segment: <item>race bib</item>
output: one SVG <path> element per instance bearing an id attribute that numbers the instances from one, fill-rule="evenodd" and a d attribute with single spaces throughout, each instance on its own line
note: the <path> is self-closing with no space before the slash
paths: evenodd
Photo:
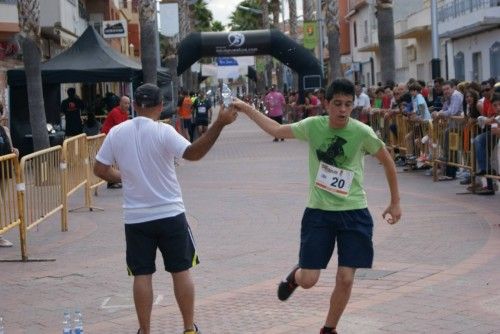
<path id="1" fill-rule="evenodd" d="M 318 187 L 335 195 L 342 197 L 348 197 L 352 183 L 354 172 L 346 170 L 327 164 L 321 161 L 320 163 L 315 183 L 317 187 Z"/>
<path id="2" fill-rule="evenodd" d="M 198 113 L 204 114 L 205 112 L 206 114 L 206 107 L 204 106 L 199 106 L 198 109 Z"/>

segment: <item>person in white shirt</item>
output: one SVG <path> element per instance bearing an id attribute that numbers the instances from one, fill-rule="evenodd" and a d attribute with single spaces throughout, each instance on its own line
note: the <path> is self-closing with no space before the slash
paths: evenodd
<path id="1" fill-rule="evenodd" d="M 126 122 L 121 123 L 111 129 L 97 155 L 94 174 L 109 182 L 121 182 L 123 186 L 123 201 L 126 242 L 126 258 L 129 275 L 134 275 L 133 291 L 136 310 L 140 327 L 138 334 L 150 334 L 150 322 L 153 299 L 152 275 L 155 271 L 155 256 L 158 248 L 163 256 L 165 270 L 171 273 L 177 302 L 183 318 L 185 333 L 195 334 L 200 332 L 194 322 L 194 288 L 189 269 L 199 263 L 198 257 L 187 220 L 180 187 L 175 171 L 174 158 L 182 158 L 193 161 L 201 159 L 211 148 L 224 127 L 236 119 L 237 113 L 222 106 L 217 119 L 204 135 L 191 144 L 171 126 L 157 121 L 160 116 L 163 105 L 159 88 L 151 84 L 145 84 L 137 88 L 134 102 L 138 117 Z M 119 169 L 113 168 L 115 164 Z"/>
<path id="2" fill-rule="evenodd" d="M 353 111 L 351 117 L 361 121 L 366 124 L 370 121 L 368 116 L 370 112 L 371 108 L 370 100 L 367 94 L 362 91 L 362 88 L 358 83 L 355 87 L 355 99 L 353 105 Z"/>

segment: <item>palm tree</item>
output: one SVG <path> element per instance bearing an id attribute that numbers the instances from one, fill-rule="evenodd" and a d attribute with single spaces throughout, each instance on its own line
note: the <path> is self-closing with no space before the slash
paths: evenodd
<path id="1" fill-rule="evenodd" d="M 40 63 L 41 55 L 39 47 L 40 41 L 39 37 L 40 31 L 40 9 L 38 0 L 18 0 L 17 4 L 20 30 L 21 30 L 21 46 L 23 54 L 23 61 L 25 68 L 26 80 L 27 84 L 29 115 L 33 140 L 33 145 L 34 151 L 38 151 L 50 147 L 49 137 L 46 126 L 46 117 L 44 105 L 42 80 L 41 77 Z"/>
<path id="2" fill-rule="evenodd" d="M 211 25 L 213 20 L 213 16 L 212 12 L 208 9 L 207 4 L 204 0 L 198 0 L 192 7 L 192 14 L 194 21 L 193 27 L 195 31 L 211 31 Z"/>
<path id="3" fill-rule="evenodd" d="M 265 29 L 270 29 L 269 12 L 269 5 L 267 0 L 260 0 L 261 7 L 262 13 L 262 28 Z M 272 83 L 272 67 L 273 69 L 272 59 L 269 55 L 264 57 L 265 61 L 265 81 L 266 87 L 270 87 Z"/>
<path id="4" fill-rule="evenodd" d="M 304 21 L 310 21 L 314 19 L 313 16 L 314 9 L 315 5 L 315 1 L 313 0 L 303 0 L 303 17 Z"/>
<path id="5" fill-rule="evenodd" d="M 296 0 L 288 0 L 289 12 L 290 37 L 295 41 L 297 42 L 298 40 L 297 27 L 297 7 Z M 298 77 L 297 73 L 294 72 L 293 77 L 293 88 L 294 90 L 298 88 Z"/>
<path id="6" fill-rule="evenodd" d="M 217 32 L 219 31 L 223 31 L 225 30 L 225 26 L 219 21 L 213 21 L 211 27 L 211 31 Z"/>
<path id="7" fill-rule="evenodd" d="M 271 0 L 270 6 L 273 17 L 273 28 L 276 29 L 280 29 L 279 24 L 280 6 L 280 0 Z"/>
<path id="8" fill-rule="evenodd" d="M 338 8 L 338 0 L 327 1 L 326 15 L 325 19 L 326 23 L 328 43 L 329 57 L 329 79 L 330 81 L 336 78 L 342 77 L 341 61 L 339 37 L 340 37 L 339 27 Z"/>
<path id="9" fill-rule="evenodd" d="M 235 11 L 233 11 L 230 17 L 230 22 L 229 26 L 230 30 L 234 31 L 255 30 L 262 28 L 262 22 L 260 16 L 253 13 L 247 10 L 244 10 L 238 7 Z M 244 7 L 254 9 L 260 12 L 260 0 L 247 0 L 240 3 L 239 5 Z"/>
<path id="10" fill-rule="evenodd" d="M 179 40 L 183 40 L 191 32 L 190 9 L 187 0 L 178 0 L 179 26 Z M 190 90 L 192 85 L 191 72 L 188 68 L 188 70 L 182 74 L 182 85 L 185 90 Z"/>
<path id="11" fill-rule="evenodd" d="M 378 37 L 380 54 L 381 78 L 382 83 L 386 83 L 395 80 L 395 53 L 394 30 L 393 9 L 392 0 L 377 0 L 376 5 L 377 12 L 376 13 L 378 29 Z"/>
<path id="12" fill-rule="evenodd" d="M 280 6 L 280 0 L 271 0 L 271 7 L 273 18 L 273 26 L 274 28 L 279 30 L 280 28 L 279 24 Z M 282 91 L 283 89 L 283 68 L 282 64 L 278 63 L 277 65 L 276 63 L 276 73 L 278 89 Z"/>
<path id="13" fill-rule="evenodd" d="M 294 40 L 297 41 L 297 9 L 296 0 L 288 0 L 289 12 L 290 37 Z"/>
<path id="14" fill-rule="evenodd" d="M 140 0 L 139 7 L 139 14 L 141 41 L 141 59 L 143 74 L 143 82 L 155 84 L 157 83 L 157 48 L 156 46 L 157 40 L 156 36 L 158 32 L 156 24 L 156 0 Z"/>

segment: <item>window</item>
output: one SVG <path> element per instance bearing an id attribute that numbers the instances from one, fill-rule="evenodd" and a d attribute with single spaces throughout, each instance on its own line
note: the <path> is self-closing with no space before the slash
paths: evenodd
<path id="1" fill-rule="evenodd" d="M 490 54 L 490 75 L 498 81 L 500 80 L 500 42 L 496 41 L 489 50 Z"/>

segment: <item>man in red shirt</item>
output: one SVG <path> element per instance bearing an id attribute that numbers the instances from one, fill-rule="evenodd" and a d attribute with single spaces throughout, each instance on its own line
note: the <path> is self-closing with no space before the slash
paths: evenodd
<path id="1" fill-rule="evenodd" d="M 102 133 L 108 134 L 111 129 L 115 126 L 127 120 L 128 120 L 130 103 L 130 98 L 126 96 L 121 96 L 119 105 L 113 108 L 108 114 L 105 120 L 101 130 Z M 118 189 L 122 187 L 121 183 L 112 183 L 108 182 L 107 188 Z"/>
<path id="2" fill-rule="evenodd" d="M 119 105 L 113 108 L 108 114 L 105 120 L 101 130 L 102 133 L 108 134 L 112 127 L 121 123 L 128 120 L 129 115 L 130 99 L 126 96 L 122 96 Z"/>

